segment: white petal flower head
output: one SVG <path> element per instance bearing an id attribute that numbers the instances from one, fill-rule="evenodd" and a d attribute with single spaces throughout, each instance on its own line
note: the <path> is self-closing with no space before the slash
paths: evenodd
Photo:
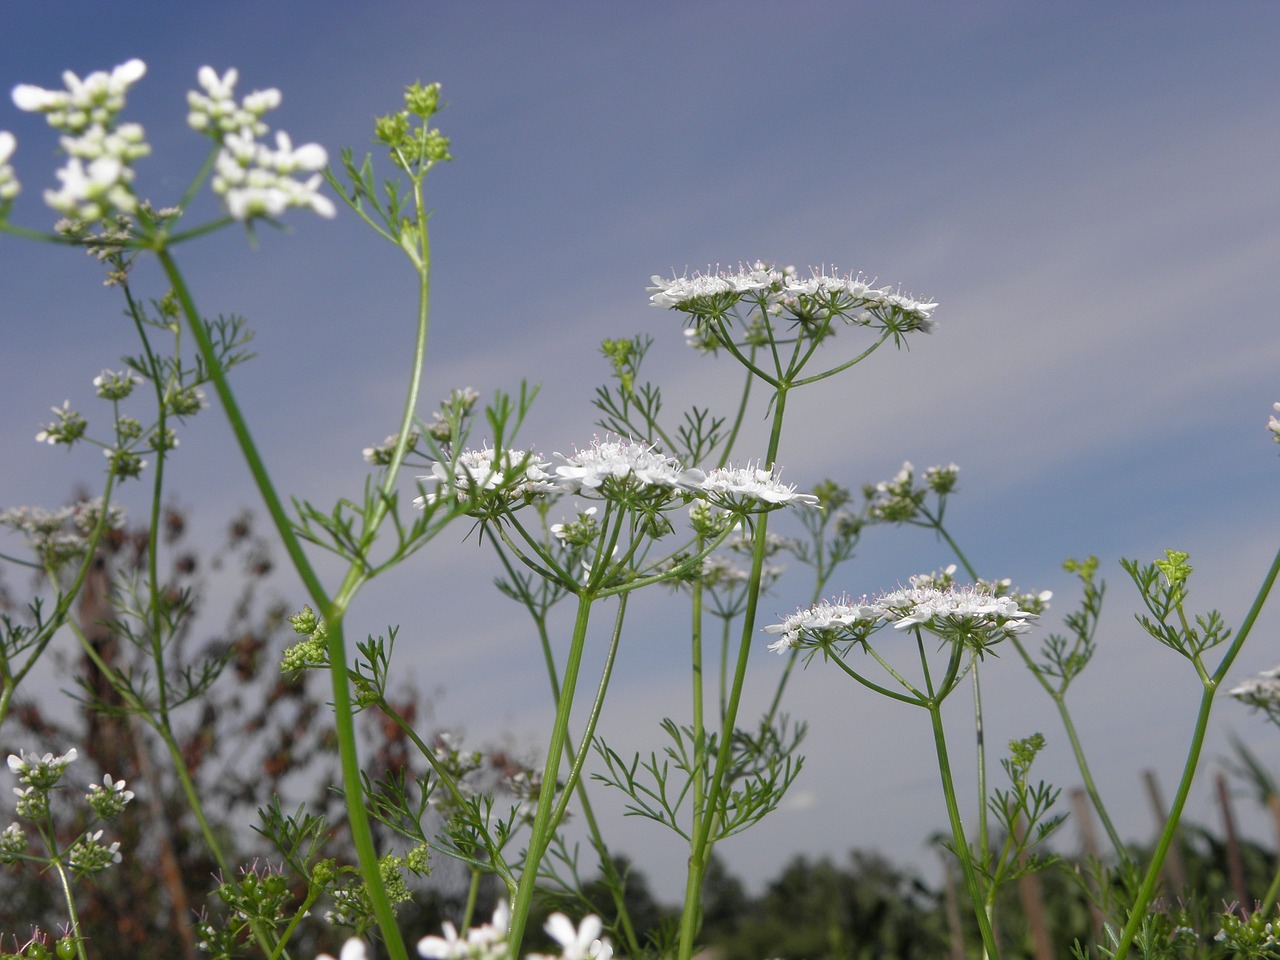
<path id="1" fill-rule="evenodd" d="M 846 594 L 834 601 L 822 601 L 810 607 L 800 609 L 779 623 L 764 627 L 765 632 L 782 635 L 777 641 L 769 645 L 770 650 L 781 654 L 797 646 L 829 640 L 839 641 L 857 639 L 866 635 L 883 619 L 883 612 L 878 606 L 868 603 L 866 597 L 854 602 Z"/>
<path id="2" fill-rule="evenodd" d="M 262 116 L 279 105 L 281 98 L 278 89 L 252 92 L 237 104 L 233 90 L 239 74 L 233 69 L 221 76 L 208 66 L 199 69 L 197 79 L 205 92 L 188 92 L 188 124 L 223 146 L 215 162 L 211 188 L 222 198 L 231 217 L 244 221 L 259 217 L 277 217 L 294 207 L 308 208 L 327 218 L 337 214 L 333 202 L 319 192 L 324 182 L 320 172 L 327 164 L 327 152 L 319 144 L 306 144 L 295 148 L 286 132 L 277 131 L 274 150 L 257 139 L 270 131 Z M 298 172 L 315 174 L 302 181 L 293 177 Z"/>
<path id="3" fill-rule="evenodd" d="M 46 113 L 49 125 L 69 133 L 80 134 L 94 126 L 109 127 L 125 104 L 125 96 L 130 86 L 146 74 L 146 64 L 138 59 L 133 59 L 116 67 L 109 73 L 102 71 L 91 73 L 82 80 L 69 70 L 62 75 L 66 90 L 47 90 L 33 85 L 21 84 L 12 89 L 12 100 L 18 108 L 25 111 Z"/>
<path id="4" fill-rule="evenodd" d="M 654 448 L 631 440 L 601 440 L 597 436 L 589 447 L 570 456 L 557 453 L 566 463 L 555 470 L 568 491 L 585 495 L 596 493 L 607 496 L 614 484 L 637 484 L 644 487 L 687 489 L 698 481 L 674 458 L 655 452 Z"/>
<path id="5" fill-rule="evenodd" d="M 465 937 L 460 936 L 455 926 L 447 920 L 442 925 L 443 936 L 425 936 L 417 943 L 417 951 L 424 960 L 500 960 L 507 955 L 506 937 L 509 924 L 509 910 L 503 901 L 496 909 L 491 923 L 474 926 L 468 930 Z"/>
<path id="6" fill-rule="evenodd" d="M 342 946 L 338 960 L 367 960 L 367 952 L 364 942 L 358 938 L 349 938 Z M 335 960 L 332 956 L 326 953 L 318 954 L 315 960 Z"/>
<path id="7" fill-rule="evenodd" d="M 280 91 L 273 88 L 249 93 L 240 104 L 235 98 L 234 89 L 239 77 L 236 68 L 230 68 L 220 77 L 212 67 L 202 66 L 197 74 L 197 80 L 204 92 L 188 91 L 187 100 L 189 108 L 188 123 L 192 128 L 220 140 L 224 134 L 243 132 L 250 137 L 265 135 L 270 129 L 261 117 L 281 103 Z"/>
<path id="8" fill-rule="evenodd" d="M 976 633 L 983 634 L 992 642 L 1030 629 L 1029 621 L 1036 619 L 1036 615 L 1020 609 L 1015 597 L 996 596 L 978 586 L 950 586 L 945 589 L 914 585 L 910 588 L 897 590 L 877 597 L 874 602 L 897 630 L 918 626 L 944 636 L 970 636 Z"/>
<path id="9" fill-rule="evenodd" d="M 0 209 L 15 198 L 20 192 L 20 185 L 13 167 L 9 163 L 16 149 L 16 139 L 13 134 L 7 131 L 0 130 Z"/>
<path id="10" fill-rule="evenodd" d="M 1269 418 L 1268 426 L 1268 430 L 1273 433 L 1273 438 L 1276 442 L 1280 442 L 1280 418 L 1274 415 Z M 1273 404 L 1273 409 L 1280 414 L 1280 402 Z M 2 171 L 0 171 L 0 189 L 2 189 Z M 4 199 L 1 194 L 0 199 Z"/>
<path id="11" fill-rule="evenodd" d="M 1263 672 L 1246 680 L 1227 691 L 1230 696 L 1249 706 L 1275 714 L 1280 712 L 1280 666 Z"/>
<path id="12" fill-rule="evenodd" d="M 56 174 L 62 185 L 60 190 L 45 190 L 44 199 L 48 206 L 70 218 L 88 221 L 102 219 L 116 209 L 130 214 L 137 208 L 137 202 L 128 186 L 134 176 L 132 170 L 118 159 L 106 155 L 93 160 L 86 166 L 79 157 L 72 156 Z"/>
<path id="13" fill-rule="evenodd" d="M 544 927 L 545 931 L 561 945 L 561 960 L 609 960 L 613 953 L 611 945 L 600 937 L 603 927 L 600 918 L 594 915 L 588 915 L 577 928 L 567 916 L 557 912 L 549 917 Z"/>
<path id="14" fill-rule="evenodd" d="M 791 504 L 814 505 L 818 504 L 818 497 L 812 494 L 797 492 L 795 484 L 786 484 L 780 481 L 778 468 L 766 469 L 758 464 L 739 468 L 729 467 L 714 469 L 706 473 L 698 485 L 699 489 L 730 507 L 747 505 L 752 501 L 767 507 Z"/>
<path id="15" fill-rule="evenodd" d="M 749 267 L 740 264 L 737 272 L 727 272 L 708 268 L 706 273 L 696 272 L 692 275 L 667 279 L 657 275 L 651 276 L 650 301 L 655 306 L 680 309 L 689 312 L 701 312 L 711 307 L 727 307 L 743 296 L 751 294 L 758 295 L 779 289 L 784 277 L 783 272 L 758 261 Z"/>
<path id="16" fill-rule="evenodd" d="M 546 471 L 550 464 L 529 451 L 505 449 L 499 452 L 490 447 L 464 450 L 452 466 L 439 462 L 432 465 L 432 474 L 418 477 L 423 481 L 436 481 L 438 491 L 415 499 L 414 504 L 422 509 L 442 499 L 456 498 L 460 502 L 475 494 L 500 491 L 507 501 L 552 492 L 557 489 L 553 476 Z"/>
<path id="17" fill-rule="evenodd" d="M 10 769 L 18 777 L 19 781 L 42 790 L 47 790 L 56 784 L 69 764 L 77 759 L 77 750 L 73 748 L 58 757 L 50 752 L 38 757 L 34 754 L 29 755 L 22 751 L 17 755 L 9 755 L 7 762 Z"/>

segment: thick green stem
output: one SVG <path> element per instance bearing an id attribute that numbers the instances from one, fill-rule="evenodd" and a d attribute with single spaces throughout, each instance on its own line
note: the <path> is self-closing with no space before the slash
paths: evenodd
<path id="1" fill-rule="evenodd" d="M 346 607 L 362 579 L 358 559 L 352 562 L 338 599 L 331 601 L 303 550 L 258 449 L 207 330 L 174 259 L 167 249 L 161 248 L 155 252 L 167 276 L 201 354 L 241 452 L 276 529 L 297 572 L 327 622 L 335 723 L 350 828 L 366 889 L 387 948 L 393 960 L 408 960 L 408 953 L 395 921 L 395 916 L 382 881 L 363 795 L 347 674 L 343 624 Z M 386 509 L 384 497 L 375 508 L 379 520 Z M 365 535 L 370 538 L 372 523 L 366 522 Z"/>

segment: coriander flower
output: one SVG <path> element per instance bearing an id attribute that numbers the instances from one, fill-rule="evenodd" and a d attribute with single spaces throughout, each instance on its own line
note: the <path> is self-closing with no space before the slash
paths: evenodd
<path id="1" fill-rule="evenodd" d="M 0 863 L 12 863 L 25 855 L 28 848 L 27 839 L 19 823 L 15 821 L 8 826 L 0 835 Z"/>
<path id="2" fill-rule="evenodd" d="M 586 916 L 577 928 L 566 915 L 556 912 L 551 914 L 543 928 L 561 947 L 560 960 L 610 960 L 614 951 L 607 940 L 601 938 L 603 926 L 599 917 L 592 915 Z M 553 960 L 533 953 L 526 960 Z"/>
<path id="3" fill-rule="evenodd" d="M 445 921 L 442 925 L 443 937 L 431 936 L 423 937 L 417 944 L 418 953 L 426 960 L 496 960 L 502 960 L 508 956 L 506 937 L 509 924 L 509 909 L 503 900 L 495 910 L 492 922 L 471 927 L 463 937 L 451 922 Z"/>
<path id="4" fill-rule="evenodd" d="M 336 212 L 333 202 L 319 193 L 323 180 L 321 173 L 327 163 L 327 152 L 319 144 L 306 144 L 295 148 L 286 132 L 277 131 L 274 149 L 258 140 L 270 131 L 262 116 L 279 105 L 281 97 L 276 89 L 253 92 L 237 103 L 233 90 L 239 74 L 233 68 L 220 77 L 210 66 L 200 68 L 197 78 L 205 93 L 188 92 L 189 125 L 219 143 L 222 148 L 215 160 L 211 187 L 223 200 L 231 217 L 245 221 L 261 216 L 276 217 L 293 207 L 307 207 L 323 217 L 333 217 Z M 298 173 L 313 174 L 304 181 L 293 177 Z"/>
<path id="5" fill-rule="evenodd" d="M 105 774 L 102 784 L 93 783 L 89 785 L 86 800 L 93 811 L 102 819 L 108 819 L 119 815 L 136 794 L 131 790 L 127 790 L 125 780 L 113 780 L 110 774 Z"/>
<path id="6" fill-rule="evenodd" d="M 984 647 L 1012 635 L 1022 633 L 1031 628 L 1028 621 L 1036 618 L 1036 614 L 1020 609 L 1016 598 L 997 596 L 979 586 L 950 586 L 945 589 L 914 585 L 910 588 L 900 589 L 877 597 L 874 602 L 896 630 L 920 627 L 947 638 L 975 639 Z"/>
<path id="7" fill-rule="evenodd" d="M 72 220 L 89 221 L 104 219 L 116 211 L 131 213 L 138 207 L 131 185 L 135 175 L 131 163 L 150 153 L 142 126 L 135 123 L 116 125 L 116 117 L 124 106 L 127 89 L 147 72 L 144 62 L 134 59 L 114 68 L 110 73 L 99 71 L 81 79 L 69 71 L 63 74 L 66 91 L 53 91 L 25 84 L 16 86 L 11 96 L 20 110 L 45 113 L 49 125 L 63 132 L 59 144 L 69 160 L 55 173 L 62 186 L 57 190 L 47 190 L 43 197 L 50 207 Z"/>
<path id="8" fill-rule="evenodd" d="M 477 450 L 464 450 L 452 466 L 438 461 L 432 465 L 432 474 L 417 478 L 423 481 L 436 480 L 438 491 L 414 499 L 414 505 L 423 509 L 451 496 L 461 502 L 484 493 L 501 494 L 506 502 L 557 491 L 552 475 L 545 472 L 550 463 L 538 459 L 531 451 L 505 449 L 497 452 L 491 446 Z"/>
<path id="9" fill-rule="evenodd" d="M 565 489 L 572 493 L 606 495 L 620 485 L 634 484 L 645 487 L 673 490 L 690 488 L 697 483 L 676 459 L 657 453 L 652 445 L 647 446 L 632 440 L 601 440 L 597 436 L 589 447 L 570 456 L 556 453 L 565 463 L 555 469 Z"/>
<path id="10" fill-rule="evenodd" d="M 95 833 L 85 835 L 73 844 L 68 852 L 68 864 L 77 874 L 84 875 L 100 872 L 113 864 L 121 862 L 122 857 L 119 851 L 120 841 L 115 841 L 108 845 L 101 844 L 103 830 L 99 829 Z"/>
<path id="11" fill-rule="evenodd" d="M 651 277 L 652 286 L 648 288 L 651 293 L 650 302 L 655 306 L 680 309 L 689 312 L 697 312 L 696 308 L 720 297 L 731 304 L 744 295 L 753 294 L 779 286 L 785 275 L 758 261 L 749 268 L 740 265 L 737 273 L 715 272 L 695 272 L 693 276 L 674 277 L 669 280 L 657 275 Z"/>
<path id="12" fill-rule="evenodd" d="M 1280 717 L 1280 666 L 1263 672 L 1244 681 L 1227 691 L 1228 695 L 1251 707 L 1263 710 L 1273 717 Z"/>
<path id="13" fill-rule="evenodd" d="M 47 90 L 30 84 L 20 84 L 12 90 L 12 100 L 23 111 L 45 113 L 50 126 L 76 135 L 94 127 L 108 128 L 125 104 L 125 96 L 130 86 L 146 74 L 146 63 L 136 58 L 114 68 L 109 74 L 104 71 L 93 72 L 82 80 L 69 70 L 62 77 L 67 90 Z"/>
<path id="14" fill-rule="evenodd" d="M 103 399 L 118 400 L 128 397 L 136 384 L 141 383 L 142 379 L 138 374 L 131 370 L 126 370 L 119 372 L 104 369 L 92 382 L 97 395 Z"/>
<path id="15" fill-rule="evenodd" d="M 367 953 L 365 945 L 361 939 L 352 937 L 346 940 L 342 946 L 338 960 L 367 960 Z M 335 960 L 332 956 L 326 953 L 318 954 L 315 960 Z"/>
<path id="16" fill-rule="evenodd" d="M 8 756 L 7 763 L 10 769 L 18 778 L 20 782 L 40 790 L 47 790 L 56 785 L 68 765 L 77 759 L 77 750 L 72 747 L 66 754 L 56 756 L 50 752 L 38 757 L 34 754 L 29 755 L 24 751 Z"/>
<path id="17" fill-rule="evenodd" d="M 729 508 L 747 506 L 749 501 L 753 501 L 764 509 L 794 503 L 805 505 L 817 505 L 818 497 L 812 494 L 797 492 L 795 484 L 783 484 L 778 477 L 778 467 L 766 470 L 759 463 L 740 468 L 727 467 L 714 469 L 706 473 L 696 487 Z M 700 472 L 690 471 L 693 476 Z"/>
<path id="18" fill-rule="evenodd" d="M 13 134 L 7 131 L 0 130 L 0 211 L 20 193 L 20 185 L 13 167 L 9 163 L 16 148 L 16 139 Z"/>
<path id="19" fill-rule="evenodd" d="M 705 317 L 721 316 L 743 299 L 758 303 L 769 315 L 787 315 L 797 319 L 839 316 L 848 322 L 869 325 L 873 319 L 897 336 L 910 331 L 931 332 L 936 324 L 931 315 L 939 304 L 918 299 L 887 287 L 876 288 L 860 274 L 841 274 L 833 268 L 811 267 L 808 278 L 801 278 L 794 267 L 779 268 L 757 261 L 749 267 L 740 264 L 736 273 L 714 269 L 669 279 L 653 275 L 649 289 L 651 304 Z"/>
<path id="20" fill-rule="evenodd" d="M 238 80 L 238 71 L 233 67 L 220 77 L 210 66 L 202 66 L 197 73 L 197 79 L 204 92 L 191 91 L 186 95 L 189 108 L 188 124 L 192 129 L 214 135 L 245 131 L 254 136 L 264 136 L 270 128 L 262 119 L 265 113 L 279 106 L 282 98 L 279 90 L 274 88 L 250 93 L 241 104 L 234 98 L 234 87 Z"/>
<path id="21" fill-rule="evenodd" d="M 845 594 L 837 600 L 820 602 L 808 608 L 799 609 L 781 622 L 764 627 L 764 632 L 782 635 L 767 648 L 780 654 L 807 641 L 816 645 L 828 640 L 841 641 L 863 639 L 883 620 L 883 612 L 876 604 L 868 603 L 866 596 L 854 602 Z"/>
<path id="22" fill-rule="evenodd" d="M 92 161 L 86 166 L 80 158 L 73 156 L 62 169 L 55 172 L 62 185 L 59 190 L 46 190 L 44 196 L 46 204 L 56 211 L 71 219 L 87 221 L 103 219 L 116 210 L 131 212 L 136 208 L 137 203 L 128 186 L 133 172 L 119 160 L 112 157 L 101 157 Z"/>
<path id="23" fill-rule="evenodd" d="M 365 461 L 375 466 L 386 466 L 390 464 L 399 438 L 398 434 L 388 435 L 382 443 L 374 446 L 363 448 L 362 456 Z M 412 451 L 419 441 L 420 437 L 417 431 L 409 432 L 406 451 Z"/>

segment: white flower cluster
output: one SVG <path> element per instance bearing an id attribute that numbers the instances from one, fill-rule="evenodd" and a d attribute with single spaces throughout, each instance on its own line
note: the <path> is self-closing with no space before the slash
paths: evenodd
<path id="1" fill-rule="evenodd" d="M 1248 679 L 1230 689 L 1227 694 L 1247 705 L 1263 710 L 1273 717 L 1280 717 L 1280 665 Z"/>
<path id="2" fill-rule="evenodd" d="M 134 791 L 126 789 L 126 781 L 113 779 L 110 774 L 105 774 L 102 784 L 91 783 L 86 794 L 86 801 L 98 817 L 105 820 L 119 815 L 125 807 L 135 796 Z"/>
<path id="3" fill-rule="evenodd" d="M 881 317 L 893 315 L 909 320 L 910 329 L 931 332 L 933 328 L 932 312 L 939 304 L 915 299 L 889 287 L 876 287 L 861 275 L 842 274 L 824 267 L 811 267 L 809 277 L 800 277 L 794 267 L 778 268 L 758 261 L 748 267 L 741 264 L 736 272 L 712 270 L 669 279 L 655 275 L 649 288 L 652 305 L 697 313 L 722 309 L 742 298 L 759 299 L 771 313 L 798 312 L 820 305 L 848 317 L 853 311 L 864 310 Z"/>
<path id="4" fill-rule="evenodd" d="M 1273 434 L 1273 438 L 1276 442 L 1280 442 L 1280 418 L 1274 415 L 1269 418 L 1268 428 Z M 0 200 L 3 200 L 3 171 L 0 169 Z M 1280 414 L 1280 402 L 1273 404 L 1273 409 Z M 2 148 L 0 148 L 0 153 L 2 153 Z M 0 156 L 0 161 L 2 161 L 2 156 Z"/>
<path id="5" fill-rule="evenodd" d="M 142 378 L 135 372 L 131 370 L 126 370 L 118 372 L 105 369 L 92 381 L 97 396 L 101 398 L 115 401 L 127 398 L 137 384 L 142 383 Z"/>
<path id="6" fill-rule="evenodd" d="M 425 507 L 452 495 L 462 502 L 480 492 L 500 492 L 508 502 L 543 494 L 567 493 L 587 497 L 611 498 L 634 490 L 663 491 L 704 498 L 716 505 L 735 510 L 766 509 L 790 504 L 815 505 L 819 499 L 780 481 L 777 468 L 768 469 L 758 464 L 741 468 L 727 467 L 707 471 L 685 468 L 679 461 L 637 441 L 596 437 L 589 446 L 570 455 L 555 454 L 564 462 L 549 473 L 550 464 L 528 451 L 512 450 L 495 451 L 492 447 L 463 451 L 453 465 L 437 462 L 429 474 L 418 479 L 437 483 L 437 491 L 415 499 L 416 506 Z"/>
<path id="7" fill-rule="evenodd" d="M 399 439 L 398 433 L 387 436 L 382 443 L 362 449 L 362 456 L 365 461 L 376 466 L 386 466 L 391 462 L 395 447 Z M 409 433 L 406 449 L 410 451 L 416 446 L 420 439 L 420 435 L 415 431 Z"/>
<path id="8" fill-rule="evenodd" d="M 765 632 L 782 635 L 767 648 L 780 654 L 801 644 L 804 639 L 836 633 L 846 633 L 846 629 L 860 624 L 867 632 L 883 620 L 883 611 L 865 597 L 853 602 L 847 595 L 843 595 L 833 602 L 824 600 L 808 608 L 799 609 L 781 622 L 764 627 Z"/>
<path id="9" fill-rule="evenodd" d="M 879 596 L 876 602 L 896 630 L 918 625 L 941 631 L 960 626 L 977 627 L 998 626 L 1008 633 L 1021 633 L 1031 628 L 1028 619 L 1036 618 L 1035 614 L 1020 609 L 1015 598 L 995 595 L 985 588 L 976 585 L 952 586 L 944 590 L 933 587 L 913 585 L 909 588 L 901 589 Z"/>
<path id="10" fill-rule="evenodd" d="M 260 216 L 277 217 L 292 207 L 308 207 L 321 216 L 332 217 L 336 211 L 331 201 L 318 192 L 324 180 L 319 172 L 327 164 L 327 152 L 317 144 L 306 144 L 295 148 L 286 132 L 276 132 L 275 149 L 257 139 L 270 131 L 262 116 L 279 105 L 282 97 L 277 89 L 253 92 L 237 103 L 233 93 L 239 74 L 233 67 L 220 77 L 211 67 L 203 66 L 196 77 L 204 92 L 188 92 L 188 126 L 207 135 L 222 146 L 215 162 L 212 188 L 222 197 L 231 216 L 243 221 Z M 305 181 L 293 178 L 297 173 L 312 173 Z"/>
<path id="11" fill-rule="evenodd" d="M 432 474 L 418 478 L 424 481 L 436 481 L 438 491 L 416 498 L 414 504 L 422 509 L 443 499 L 455 498 L 461 502 L 481 492 L 501 492 L 506 499 L 513 500 L 537 494 L 556 491 L 554 477 L 546 472 L 549 463 L 539 459 L 530 451 L 506 449 L 499 451 L 487 446 L 481 449 L 464 451 L 452 467 L 439 461 L 432 465 Z"/>
<path id="12" fill-rule="evenodd" d="M 110 73 L 101 70 L 81 79 L 69 70 L 63 74 L 66 90 L 49 90 L 22 83 L 12 90 L 13 103 L 23 111 L 44 113 L 49 124 L 63 133 L 59 143 L 69 160 L 56 174 L 62 188 L 44 192 L 46 204 L 65 216 L 82 221 L 100 220 L 117 211 L 131 213 L 138 204 L 131 187 L 134 177 L 133 162 L 150 153 L 142 127 L 136 123 L 116 124 L 116 117 L 124 107 L 127 89 L 146 73 L 146 64 L 136 58 L 114 68 Z M 3 187 L 5 173 L 0 169 L 0 191 Z"/>
<path id="13" fill-rule="evenodd" d="M 692 485 L 689 476 L 676 459 L 659 454 L 651 447 L 632 440 L 602 440 L 596 437 L 590 446 L 570 456 L 556 453 L 565 463 L 555 469 L 566 492 L 588 495 L 608 492 L 607 482 L 611 480 L 623 482 L 634 481 L 642 486 L 675 489 L 687 488 Z"/>
<path id="14" fill-rule="evenodd" d="M 424 960 L 506 960 L 509 954 L 506 938 L 509 922 L 509 908 L 503 902 L 495 911 L 492 922 L 471 927 L 463 936 L 448 920 L 443 925 L 442 936 L 426 936 L 417 943 L 417 951 Z M 552 955 L 528 954 L 526 960 L 611 960 L 614 951 L 608 940 L 601 937 L 603 926 L 598 916 L 588 915 L 578 927 L 564 914 L 553 912 L 543 928 L 560 946 L 560 952 Z M 351 938 L 342 947 L 339 960 L 367 960 L 367 952 L 362 940 Z M 315 960 L 334 960 L 330 954 L 320 954 Z"/>
<path id="15" fill-rule="evenodd" d="M 102 498 L 95 498 L 50 511 L 37 507 L 13 507 L 0 512 L 0 526 L 8 527 L 25 535 L 28 545 L 45 563 L 55 566 L 84 553 L 88 537 L 99 521 L 102 509 Z M 120 507 L 112 506 L 106 519 L 108 529 L 118 529 L 124 525 L 124 512 Z"/>
<path id="16" fill-rule="evenodd" d="M 7 131 L 0 130 L 0 210 L 4 209 L 19 193 L 21 188 L 13 167 L 9 162 L 16 148 L 16 139 L 13 134 Z"/>
<path id="17" fill-rule="evenodd" d="M 947 638 L 985 635 L 985 645 L 1028 630 L 1036 614 L 1020 609 L 1016 598 L 996 595 L 982 585 L 935 587 L 925 578 L 913 579 L 911 587 L 856 601 L 844 596 L 835 601 L 825 601 L 799 610 L 779 623 L 764 627 L 765 632 L 781 635 L 768 649 L 778 653 L 803 645 L 862 640 L 884 624 L 891 624 L 894 629 L 921 628 Z"/>
<path id="18" fill-rule="evenodd" d="M 420 956 L 427 960 L 503 960 L 509 955 L 506 939 L 509 923 L 509 910 L 504 901 L 496 909 L 491 923 L 476 925 L 467 930 L 465 936 L 460 936 L 456 928 L 451 922 L 445 921 L 442 926 L 443 936 L 428 936 L 421 939 L 417 946 Z"/>

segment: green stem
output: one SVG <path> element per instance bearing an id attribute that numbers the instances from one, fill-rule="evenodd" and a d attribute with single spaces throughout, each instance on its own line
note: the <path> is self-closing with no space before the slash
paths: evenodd
<path id="1" fill-rule="evenodd" d="M 991 960 L 998 960 L 998 953 L 990 920 L 984 906 L 986 899 L 976 872 L 958 808 L 948 757 L 943 722 L 941 716 L 941 700 L 935 699 L 924 704 L 930 715 L 943 791 L 952 834 L 954 852 L 960 861 L 982 940 L 984 953 Z"/>
<path id="2" fill-rule="evenodd" d="M 206 366 L 243 457 L 277 531 L 296 570 L 328 625 L 328 644 L 335 724 L 350 828 L 366 889 L 385 943 L 393 960 L 408 960 L 408 953 L 395 921 L 395 916 L 381 876 L 363 795 L 347 674 L 343 624 L 346 608 L 363 579 L 359 559 L 354 557 L 338 597 L 331 601 L 304 552 L 252 436 L 203 321 L 173 257 L 167 249 L 161 247 L 155 251 L 174 292 Z M 384 497 L 375 505 L 375 519 L 365 525 L 366 542 L 387 508 Z M 403 429 L 398 449 L 406 442 Z M 420 308 L 420 319 L 425 316 L 425 308 Z"/>
<path id="3" fill-rule="evenodd" d="M 68 915 L 68 935 L 73 937 L 76 950 L 79 960 L 88 960 L 80 930 L 80 926 L 69 879 L 55 849 L 51 847 L 50 851 L 52 856 L 50 861 L 57 873 L 63 893 Z"/>
<path id="4" fill-rule="evenodd" d="M 511 909 L 511 925 L 507 936 L 511 956 L 518 957 L 538 878 L 538 867 L 551 838 L 550 825 L 555 804 L 558 775 L 568 736 L 568 727 L 585 641 L 593 596 L 584 593 L 579 599 L 569 654 L 565 666 L 560 697 L 546 755 L 546 761 L 526 858 Z"/>
<path id="5" fill-rule="evenodd" d="M 1154 893 L 1160 871 L 1174 840 L 1198 764 L 1216 691 L 1241 649 L 1262 609 L 1280 571 L 1280 549 L 1276 555 L 1238 632 L 1209 681 L 1205 683 L 1191 743 L 1178 789 L 1151 861 L 1131 908 L 1130 916 L 1114 954 L 1114 960 L 1124 960 L 1140 927 Z"/>
<path id="6" fill-rule="evenodd" d="M 768 513 L 763 513 L 757 518 L 754 549 L 736 667 L 724 715 L 716 760 L 706 793 L 700 828 L 691 834 L 686 888 L 680 927 L 678 960 L 689 960 L 693 953 L 694 941 L 700 922 L 701 889 L 714 841 L 711 837 L 711 828 L 726 788 L 734 730 L 754 634 L 767 542 Z M 788 392 L 786 386 L 778 386 L 774 398 L 773 421 L 765 462 L 770 468 L 776 463 Z"/>
<path id="7" fill-rule="evenodd" d="M 1093 777 L 1075 726 L 1065 701 L 1065 696 L 1053 696 L 1068 737 L 1086 793 L 1090 798 L 1118 858 L 1123 864 L 1131 863 L 1130 855 L 1106 809 Z"/>
<path id="8" fill-rule="evenodd" d="M 977 793 L 979 808 L 979 823 L 978 852 L 984 863 L 989 861 L 989 813 L 987 803 L 987 770 L 985 760 L 985 734 L 979 673 L 979 665 L 976 658 L 971 667 L 974 704 L 974 721 L 976 748 Z"/>

